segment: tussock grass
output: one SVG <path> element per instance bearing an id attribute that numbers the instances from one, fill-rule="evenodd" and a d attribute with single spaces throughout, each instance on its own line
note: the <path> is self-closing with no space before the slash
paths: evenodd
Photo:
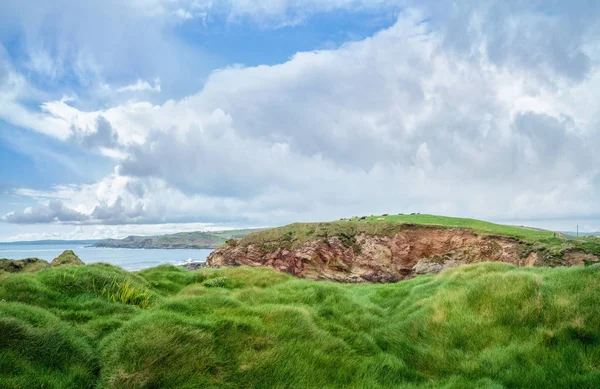
<path id="1" fill-rule="evenodd" d="M 395 284 L 379 285 L 351 285 L 302 280 L 264 268 L 203 269 L 194 273 L 167 265 L 130 274 L 106 264 L 43 270 L 33 274 L 0 274 L 0 345 L 0 387 L 113 388 L 427 388 L 598 387 L 600 383 L 600 268 L 519 268 L 499 262 L 458 267 L 436 276 L 422 276 Z M 133 297 L 148 294 L 148 304 L 143 306 Z"/>

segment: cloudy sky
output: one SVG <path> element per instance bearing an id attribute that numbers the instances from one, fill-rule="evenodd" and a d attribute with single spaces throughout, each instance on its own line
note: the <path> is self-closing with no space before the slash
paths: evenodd
<path id="1" fill-rule="evenodd" d="M 190 230 L 279 225 L 295 221 L 317 221 L 364 214 L 416 212 L 469 217 L 562 230 L 600 229 L 600 4 L 587 1 L 533 1 L 264 0 L 65 0 L 28 2 L 3 0 L 0 5 L 0 240 L 96 238 Z"/>

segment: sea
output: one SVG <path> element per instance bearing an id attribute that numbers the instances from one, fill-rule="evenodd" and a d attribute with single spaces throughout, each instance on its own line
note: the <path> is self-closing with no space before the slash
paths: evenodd
<path id="1" fill-rule="evenodd" d="M 212 251 L 207 249 L 131 249 L 87 247 L 95 241 L 73 241 L 69 242 L 20 242 L 0 243 L 0 258 L 15 259 L 29 258 L 33 257 L 51 261 L 66 250 L 73 250 L 78 257 L 86 264 L 99 263 L 106 263 L 118 266 L 126 270 L 135 271 L 164 264 L 180 265 L 188 261 L 203 262 Z"/>

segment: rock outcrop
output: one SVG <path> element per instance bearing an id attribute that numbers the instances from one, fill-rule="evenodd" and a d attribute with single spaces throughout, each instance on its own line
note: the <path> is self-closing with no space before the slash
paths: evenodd
<path id="1" fill-rule="evenodd" d="M 301 243 L 276 245 L 248 240 L 234 241 L 220 247 L 207 257 L 207 264 L 212 267 L 231 266 L 267 266 L 303 278 L 358 283 L 379 283 L 394 282 L 423 274 L 437 273 L 447 268 L 472 263 L 494 261 L 506 262 L 521 266 L 531 266 L 542 265 L 543 257 L 532 245 L 511 237 L 478 235 L 469 229 L 424 226 L 418 225 L 404 225 L 397 231 L 383 235 L 373 235 L 361 233 L 351 236 L 340 234 L 324 238 L 303 239 Z M 585 254 L 570 253 L 567 260 L 576 263 L 599 258 Z M 294 242 L 294 238 L 289 232 L 283 236 L 288 238 L 287 242 Z"/>
<path id="2" fill-rule="evenodd" d="M 37 258 L 27 258 L 18 260 L 6 259 L 0 259 L 0 270 L 11 273 L 28 272 L 33 272 L 50 267 L 50 265 L 47 261 Z"/>
<path id="3" fill-rule="evenodd" d="M 180 265 L 177 266 L 182 267 L 188 270 L 193 271 L 201 269 L 207 267 L 207 266 L 206 262 L 194 261 L 190 262 L 186 262 Z"/>
<path id="4" fill-rule="evenodd" d="M 51 266 L 70 265 L 84 265 L 84 262 L 71 250 L 66 250 L 51 262 Z"/>
<path id="5" fill-rule="evenodd" d="M 35 272 L 44 269 L 57 266 L 68 265 L 84 265 L 84 262 L 71 250 L 66 250 L 50 263 L 44 260 L 37 258 L 28 258 L 16 260 L 10 259 L 0 259 L 0 271 L 3 271 L 11 273 L 30 272 Z"/>

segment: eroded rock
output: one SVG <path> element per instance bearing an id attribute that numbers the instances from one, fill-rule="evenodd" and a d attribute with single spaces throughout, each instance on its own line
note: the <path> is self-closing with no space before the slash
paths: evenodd
<path id="1" fill-rule="evenodd" d="M 491 261 L 500 261 L 522 266 L 531 265 L 537 259 L 529 256 L 524 256 L 524 243 L 514 238 L 499 236 L 483 236 L 475 234 L 469 229 L 408 225 L 400 231 L 390 236 L 373 236 L 362 233 L 354 236 L 351 245 L 339 236 L 310 240 L 293 249 L 279 248 L 267 251 L 255 244 L 244 245 L 240 244 L 222 246 L 209 255 L 207 262 L 209 266 L 217 267 L 226 266 L 266 266 L 304 278 L 356 283 L 357 282 L 380 283 L 394 282 L 413 277 L 418 274 L 426 274 L 437 273 L 446 268 L 464 264 Z"/>

